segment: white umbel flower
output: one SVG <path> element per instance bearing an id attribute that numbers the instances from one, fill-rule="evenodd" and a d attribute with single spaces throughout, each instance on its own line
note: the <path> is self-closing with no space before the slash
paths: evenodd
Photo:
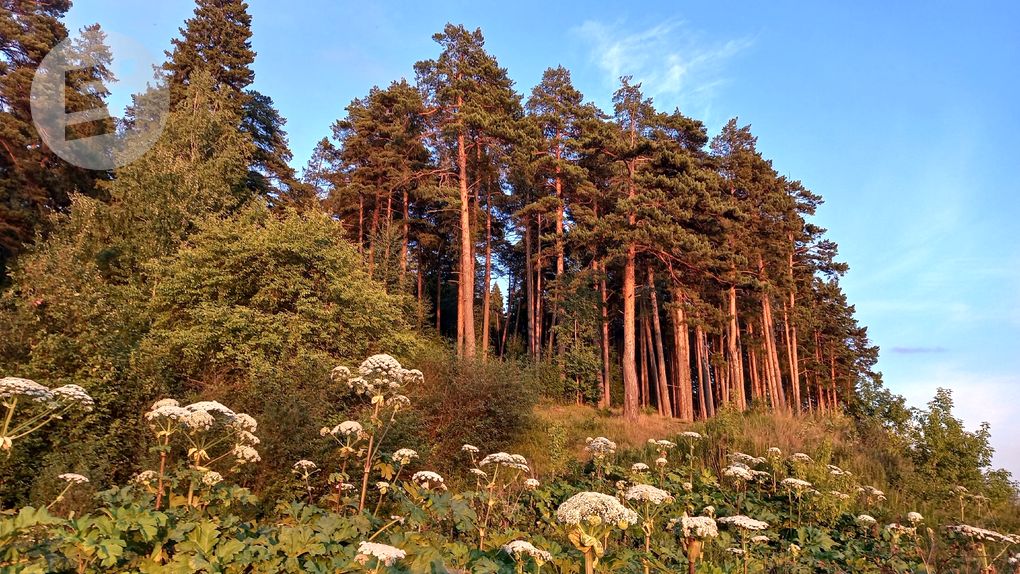
<path id="1" fill-rule="evenodd" d="M 718 523 L 728 524 L 744 530 L 753 531 L 758 531 L 767 529 L 770 525 L 766 522 L 757 520 L 744 515 L 734 515 L 717 519 Z"/>
<path id="2" fill-rule="evenodd" d="M 219 483 L 224 479 L 220 473 L 213 471 L 207 471 L 202 477 L 202 483 L 210 487 L 214 486 Z"/>
<path id="3" fill-rule="evenodd" d="M 536 479 L 532 478 L 528 478 L 525 482 L 525 488 L 532 491 L 536 489 L 540 486 L 540 482 Z"/>
<path id="4" fill-rule="evenodd" d="M 415 450 L 407 448 L 401 448 L 394 452 L 392 455 L 393 460 L 402 465 L 407 466 L 414 459 L 418 458 L 419 456 Z"/>
<path id="5" fill-rule="evenodd" d="M 53 399 L 53 394 L 50 389 L 32 380 L 18 377 L 5 377 L 0 380 L 0 399 L 23 398 L 36 402 L 47 402 Z"/>
<path id="6" fill-rule="evenodd" d="M 370 557 L 374 557 L 382 564 L 386 566 L 391 566 L 396 562 L 406 557 L 406 551 L 385 544 L 362 541 L 359 545 L 356 559 L 363 563 L 367 562 Z"/>
<path id="7" fill-rule="evenodd" d="M 636 512 L 623 506 L 617 498 L 600 493 L 587 491 L 576 494 L 568 499 L 559 506 L 556 513 L 558 521 L 566 525 L 595 524 L 603 523 L 625 528 L 638 522 L 639 518 Z"/>
<path id="8" fill-rule="evenodd" d="M 152 470 L 145 470 L 140 472 L 131 479 L 132 484 L 147 486 L 158 479 L 158 474 Z"/>
<path id="9" fill-rule="evenodd" d="M 724 469 L 723 470 L 723 475 L 730 478 L 746 481 L 750 481 L 754 479 L 754 476 L 749 468 L 745 464 L 737 462 L 732 464 Z"/>
<path id="10" fill-rule="evenodd" d="M 259 462 L 261 457 L 257 450 L 248 445 L 240 444 L 236 444 L 232 452 L 238 464 L 243 464 Z"/>
<path id="11" fill-rule="evenodd" d="M 973 540 L 985 541 L 1012 544 L 1020 544 L 1020 536 L 1017 535 L 1005 534 L 990 530 L 963 524 L 945 527 L 949 532 L 967 537 Z"/>
<path id="12" fill-rule="evenodd" d="M 750 539 L 752 543 L 764 544 L 770 542 L 770 538 L 765 535 L 757 535 Z"/>
<path id="13" fill-rule="evenodd" d="M 908 512 L 906 516 L 908 522 L 915 526 L 920 523 L 924 520 L 923 516 L 917 512 Z"/>
<path id="14" fill-rule="evenodd" d="M 93 398 L 80 386 L 73 384 L 68 384 L 52 389 L 53 398 L 64 405 L 77 407 L 87 411 L 93 410 L 94 402 Z"/>
<path id="15" fill-rule="evenodd" d="M 67 482 L 70 484 L 84 484 L 89 482 L 88 478 L 80 474 L 74 473 L 63 473 L 58 476 L 58 478 Z"/>
<path id="16" fill-rule="evenodd" d="M 689 538 L 704 539 L 713 538 L 718 536 L 718 528 L 715 519 L 710 516 L 689 516 L 684 514 L 680 520 L 680 523 L 684 538 Z"/>
<path id="17" fill-rule="evenodd" d="M 539 566 L 552 560 L 552 555 L 548 552 L 539 549 L 529 542 L 522 540 L 513 540 L 502 547 L 505 552 L 518 561 L 525 556 L 529 556 L 533 558 Z"/>
<path id="18" fill-rule="evenodd" d="M 699 433 L 694 431 L 686 431 L 681 433 L 677 436 L 687 439 L 695 440 L 699 440 L 704 437 Z"/>
<path id="19" fill-rule="evenodd" d="M 165 404 L 158 406 L 154 405 L 152 409 L 145 414 L 145 419 L 151 422 L 158 421 L 183 421 L 192 414 L 191 411 L 179 406 L 171 404 Z"/>
<path id="20" fill-rule="evenodd" d="M 312 461 L 303 459 L 296 462 L 293 466 L 293 471 L 300 473 L 309 473 L 316 470 L 319 467 Z"/>
<path id="21" fill-rule="evenodd" d="M 809 489 L 813 486 L 810 482 L 794 478 L 787 478 L 781 481 L 781 483 L 784 487 L 792 491 L 799 492 Z"/>
<path id="22" fill-rule="evenodd" d="M 668 492 L 651 485 L 641 484 L 629 487 L 624 494 L 624 498 L 631 501 L 646 502 L 657 505 L 672 502 L 674 497 Z"/>
<path id="23" fill-rule="evenodd" d="M 800 463 L 805 464 L 811 464 L 814 462 L 811 457 L 804 453 L 797 452 L 791 455 L 788 460 L 792 462 Z"/>
<path id="24" fill-rule="evenodd" d="M 857 516 L 855 520 L 858 525 L 862 527 L 867 528 L 875 525 L 878 521 L 873 517 L 866 514 L 862 514 Z"/>
<path id="25" fill-rule="evenodd" d="M 760 465 L 765 463 L 766 459 L 762 457 L 755 457 L 742 452 L 734 452 L 729 455 L 730 460 L 736 463 L 740 463 L 749 467 Z"/>
<path id="26" fill-rule="evenodd" d="M 464 444 L 461 448 L 462 452 L 466 452 L 470 454 L 477 454 L 480 452 L 478 447 L 470 444 Z"/>
<path id="27" fill-rule="evenodd" d="M 585 449 L 594 459 L 601 459 L 614 454 L 617 448 L 616 443 L 604 437 L 599 436 L 594 438 L 588 437 L 586 440 L 586 445 Z"/>
<path id="28" fill-rule="evenodd" d="M 437 473 L 430 471 L 418 471 L 412 475 L 412 481 L 422 487 L 431 490 L 445 490 L 446 488 L 443 477 Z"/>
<path id="29" fill-rule="evenodd" d="M 649 467 L 647 464 L 640 462 L 632 464 L 631 470 L 634 472 L 640 473 L 649 471 Z"/>
<path id="30" fill-rule="evenodd" d="M 500 465 L 526 472 L 531 472 L 526 459 L 521 455 L 505 453 L 506 452 L 498 452 L 487 455 L 479 462 L 479 466 Z"/>

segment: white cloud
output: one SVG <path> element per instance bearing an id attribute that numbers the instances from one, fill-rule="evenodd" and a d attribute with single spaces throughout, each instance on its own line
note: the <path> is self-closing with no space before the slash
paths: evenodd
<path id="1" fill-rule="evenodd" d="M 592 62 L 605 73 L 604 82 L 606 86 L 615 89 L 620 76 L 629 75 L 641 83 L 645 94 L 668 106 L 679 105 L 687 114 L 707 120 L 714 94 L 729 81 L 722 73 L 725 63 L 754 43 L 749 37 L 710 43 L 680 20 L 670 20 L 643 30 L 632 29 L 619 22 L 609 24 L 590 20 L 572 30 L 573 34 L 587 45 Z"/>

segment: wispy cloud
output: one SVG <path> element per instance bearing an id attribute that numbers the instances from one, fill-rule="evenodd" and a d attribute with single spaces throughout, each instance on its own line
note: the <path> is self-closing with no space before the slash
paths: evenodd
<path id="1" fill-rule="evenodd" d="M 895 347 L 892 347 L 891 352 L 899 354 L 938 354 L 947 352 L 946 348 L 940 346 L 932 347 L 912 347 L 899 346 Z"/>
<path id="2" fill-rule="evenodd" d="M 634 29 L 621 22 L 607 23 L 589 20 L 571 31 L 588 48 L 591 61 L 605 73 L 604 83 L 611 87 L 616 85 L 620 76 L 630 75 L 641 83 L 646 94 L 667 105 L 677 105 L 685 109 L 688 114 L 707 119 L 713 98 L 720 88 L 730 81 L 723 73 L 726 62 L 753 44 L 753 38 L 740 38 L 714 42 L 706 40 L 703 35 L 680 20 L 670 20 L 645 29 Z"/>

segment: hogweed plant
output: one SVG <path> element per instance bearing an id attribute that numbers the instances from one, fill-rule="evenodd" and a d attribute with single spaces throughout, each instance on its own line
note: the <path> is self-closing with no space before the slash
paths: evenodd
<path id="1" fill-rule="evenodd" d="M 657 516 L 665 505 L 672 503 L 674 499 L 670 493 L 650 485 L 639 484 L 629 487 L 623 494 L 624 499 L 637 506 L 644 538 L 644 548 L 646 556 L 643 560 L 645 574 L 649 573 L 649 563 L 647 557 L 651 555 L 651 538 L 655 531 Z"/>
<path id="2" fill-rule="evenodd" d="M 639 521 L 637 513 L 621 504 L 617 497 L 595 492 L 586 491 L 574 495 L 562 503 L 558 508 L 556 513 L 557 521 L 563 525 L 567 532 L 567 538 L 583 554 L 585 574 L 593 574 L 600 558 L 605 554 L 610 536 L 615 528 L 625 530 Z"/>
<path id="3" fill-rule="evenodd" d="M 615 454 L 617 447 L 616 443 L 604 437 L 600 436 L 594 438 L 590 437 L 586 438 L 585 452 L 589 454 L 595 470 L 595 478 L 599 479 L 603 478 L 605 469 L 608 466 L 610 457 Z"/>
<path id="4" fill-rule="evenodd" d="M 802 499 L 804 495 L 813 490 L 813 484 L 807 481 L 795 478 L 785 478 L 780 483 L 788 493 L 790 505 L 790 513 L 793 514 L 794 508 L 794 500 L 796 500 L 796 507 L 797 527 L 801 526 L 802 510 Z"/>
<path id="5" fill-rule="evenodd" d="M 697 562 L 702 558 L 705 543 L 718 535 L 718 529 L 716 521 L 711 515 L 690 516 L 685 513 L 680 519 L 673 521 L 673 527 L 679 527 L 681 543 L 687 556 L 689 574 L 695 574 Z M 711 513 L 714 514 L 714 508 Z"/>
<path id="6" fill-rule="evenodd" d="M 58 479 L 65 481 L 65 486 L 57 496 L 46 508 L 49 509 L 64 499 L 64 497 L 71 488 L 75 486 L 89 483 L 89 479 L 81 474 L 72 473 L 59 474 Z"/>
<path id="7" fill-rule="evenodd" d="M 743 568 L 743 573 L 747 574 L 748 570 L 748 563 L 749 555 L 747 549 L 748 533 L 765 530 L 770 526 L 767 522 L 757 520 L 744 515 L 736 515 L 719 518 L 718 523 L 730 525 L 738 529 L 740 537 L 741 547 L 728 549 L 730 551 L 738 551 L 733 553 L 738 555 L 742 558 Z"/>
<path id="8" fill-rule="evenodd" d="M 524 490 L 537 488 L 537 483 L 522 482 L 522 479 L 536 480 L 528 477 L 531 472 L 527 459 L 523 455 L 498 452 L 487 455 L 481 459 L 471 471 L 476 478 L 476 483 L 480 489 L 482 507 L 476 510 L 482 521 L 478 527 L 479 537 L 479 550 L 484 550 L 484 543 L 493 514 L 498 507 L 502 506 L 504 516 L 511 517 L 515 514 L 517 505 Z M 474 463 L 477 450 L 471 445 L 463 445 L 462 450 L 469 453 Z"/>
<path id="9" fill-rule="evenodd" d="M 361 424 L 356 421 L 346 420 L 332 427 L 321 427 L 320 436 L 332 438 L 339 447 L 338 454 L 341 460 L 339 472 L 330 474 L 329 482 L 335 492 L 329 496 L 334 498 L 334 510 L 339 513 L 343 501 L 344 485 L 349 483 L 350 475 L 346 472 L 349 461 L 363 455 L 365 449 L 361 447 L 361 443 L 365 442 L 367 434 Z"/>
<path id="10" fill-rule="evenodd" d="M 688 447 L 687 458 L 687 463 L 689 471 L 689 480 L 693 482 L 695 457 L 694 452 L 694 447 L 696 443 L 704 439 L 704 436 L 697 432 L 693 431 L 687 431 L 680 433 L 679 437 L 685 442 Z"/>
<path id="11" fill-rule="evenodd" d="M 166 472 L 172 437 L 179 436 L 184 438 L 189 465 L 189 486 L 186 498 L 187 506 L 198 506 L 197 490 L 202 487 L 211 487 L 220 482 L 213 477 L 222 475 L 218 472 L 214 475 L 209 474 L 218 463 L 224 471 L 234 472 L 244 465 L 259 462 L 262 458 L 255 447 L 260 444 L 260 439 L 254 434 L 257 430 L 257 422 L 248 414 L 235 412 L 217 401 L 201 401 L 181 407 L 178 401 L 167 398 L 155 402 L 145 417 L 156 437 L 157 445 L 155 449 L 160 455 L 159 470 L 156 474 L 156 509 L 161 508 L 166 492 Z"/>
<path id="12" fill-rule="evenodd" d="M 981 574 L 994 574 L 993 563 L 1007 553 L 1011 548 L 1020 544 L 1020 535 L 1005 534 L 986 529 L 963 524 L 946 526 L 946 531 L 960 542 L 963 547 L 970 552 L 969 558 L 977 562 L 980 568 Z M 1000 551 L 990 558 L 989 548 L 994 549 L 998 546 Z"/>
<path id="13" fill-rule="evenodd" d="M 364 566 L 367 572 L 379 573 L 383 567 L 388 568 L 400 560 L 406 558 L 406 552 L 398 548 L 384 544 L 366 541 L 362 541 L 358 547 L 357 553 L 355 557 L 355 561 Z M 374 569 L 368 567 L 374 565 Z"/>
<path id="14" fill-rule="evenodd" d="M 526 561 L 529 557 L 535 564 L 535 574 L 540 574 L 542 566 L 546 563 L 552 560 L 552 555 L 548 552 L 540 549 L 536 547 L 531 543 L 524 540 L 513 540 L 502 547 L 503 551 L 512 557 L 515 562 L 515 570 L 517 574 L 524 574 Z"/>
<path id="15" fill-rule="evenodd" d="M 369 400 L 370 414 L 368 422 L 362 430 L 367 436 L 367 445 L 364 450 L 363 472 L 358 507 L 358 513 L 364 510 L 371 472 L 375 461 L 379 453 L 379 448 L 393 424 L 398 413 L 410 407 L 410 400 L 400 392 L 406 385 L 423 382 L 423 376 L 421 371 L 404 369 L 396 359 L 386 354 L 376 354 L 365 359 L 358 368 L 356 376 L 348 367 L 338 366 L 332 370 L 331 379 L 335 382 L 346 384 L 350 390 Z"/>
<path id="16" fill-rule="evenodd" d="M 307 495 L 308 503 L 313 505 L 313 489 L 310 480 L 311 476 L 319 471 L 318 466 L 312 461 L 303 459 L 298 461 L 293 465 L 292 470 L 302 484 Z"/>
<path id="17" fill-rule="evenodd" d="M 73 411 L 91 411 L 95 402 L 82 387 L 72 384 L 65 385 L 51 389 L 32 380 L 16 377 L 5 377 L 0 380 L 0 403 L 5 409 L 2 425 L 0 429 L 0 449 L 9 458 L 13 449 L 14 441 L 22 439 L 54 421 Z"/>

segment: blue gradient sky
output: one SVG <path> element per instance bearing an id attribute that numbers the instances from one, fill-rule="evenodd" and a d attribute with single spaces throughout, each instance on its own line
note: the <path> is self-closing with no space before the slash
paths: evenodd
<path id="1" fill-rule="evenodd" d="M 549 66 L 566 65 L 586 97 L 606 107 L 620 74 L 633 74 L 663 109 L 678 106 L 687 114 L 704 120 L 714 133 L 732 115 L 751 125 L 762 150 L 782 173 L 798 179 L 827 200 L 816 219 L 838 243 L 851 269 L 843 284 L 861 319 L 883 351 L 880 363 L 888 387 L 922 407 L 940 385 L 953 389 L 958 413 L 972 429 L 983 420 L 992 423 L 995 463 L 1020 476 L 1020 255 L 1018 244 L 1020 136 L 1020 5 L 1014 3 L 882 2 L 665 2 L 622 7 L 602 2 L 567 3 L 547 2 L 446 2 L 383 6 L 325 0 L 285 2 L 253 0 L 256 88 L 272 97 L 287 120 L 296 166 L 300 166 L 350 100 L 402 76 L 413 79 L 412 63 L 438 53 L 430 37 L 448 21 L 484 29 L 487 45 L 525 93 Z M 193 10 L 191 1 L 76 0 L 68 20 L 72 28 L 98 21 L 108 30 L 133 37 L 158 54 Z"/>

